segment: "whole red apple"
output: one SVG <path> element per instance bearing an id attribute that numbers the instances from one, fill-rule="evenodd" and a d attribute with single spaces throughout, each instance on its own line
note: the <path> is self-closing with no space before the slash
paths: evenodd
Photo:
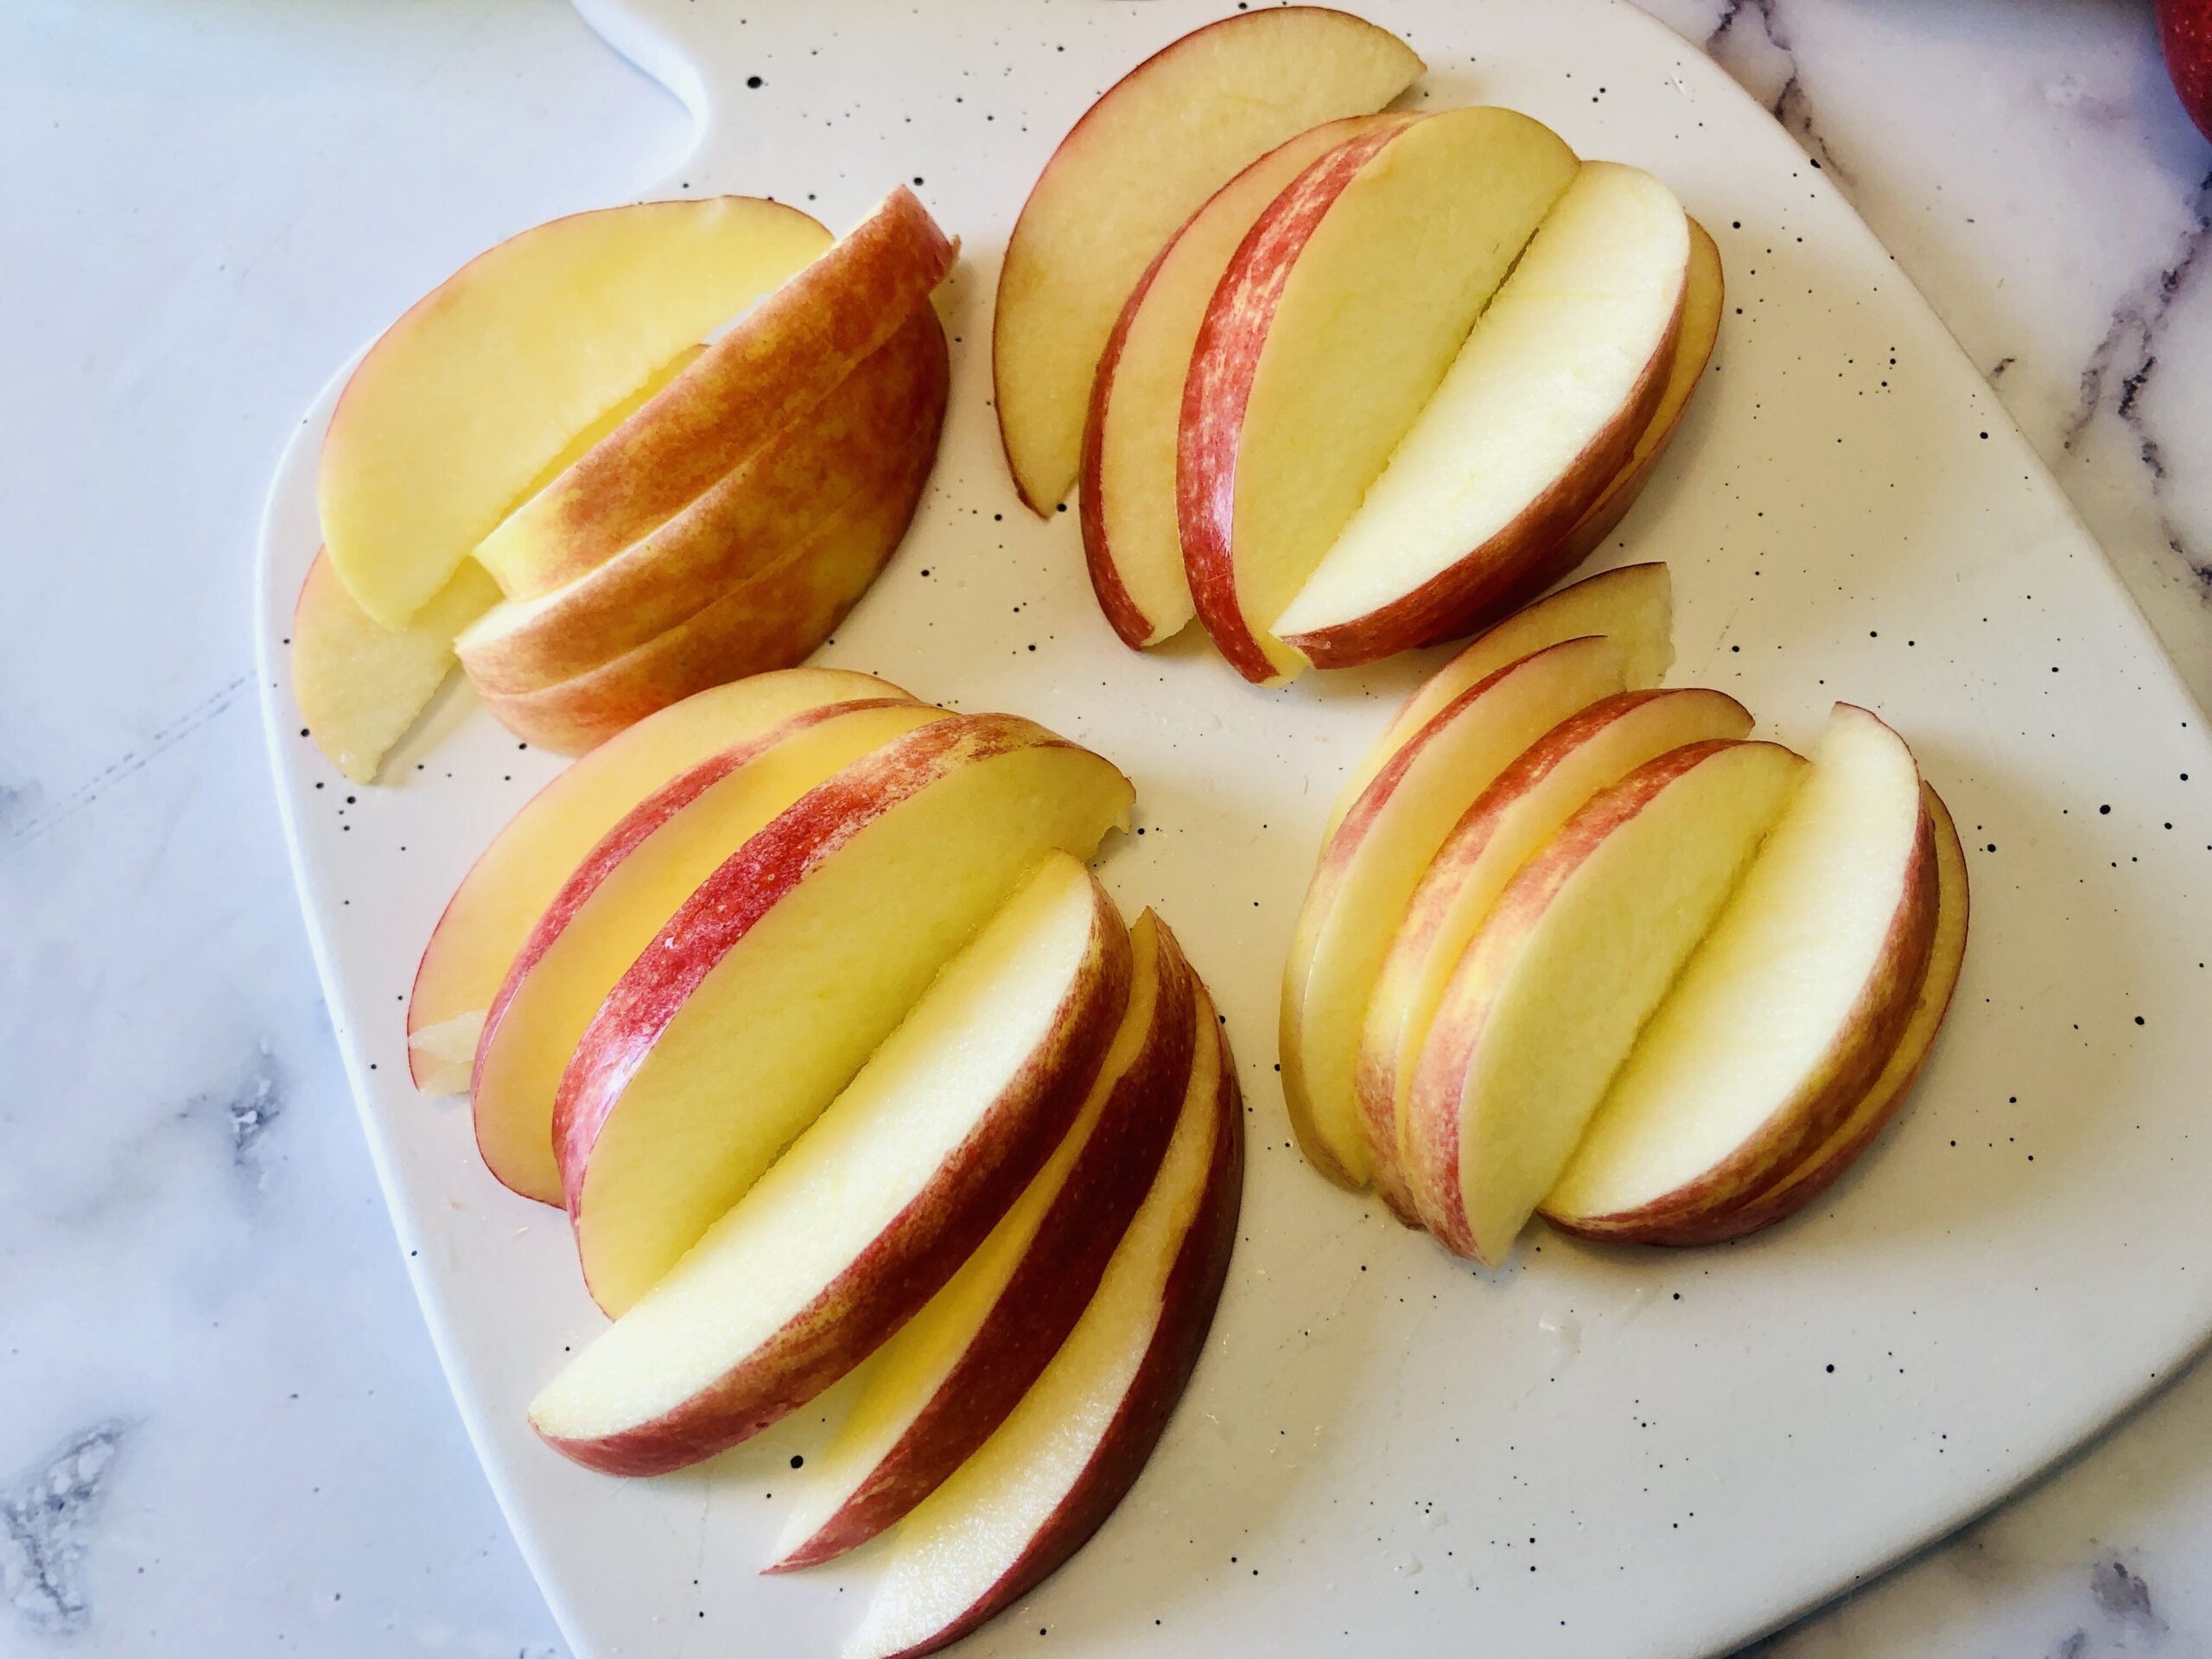
<path id="1" fill-rule="evenodd" d="M 2183 107 L 2202 132 L 2212 138 L 2212 0 L 2158 0 L 2158 15 L 2164 60 Z"/>

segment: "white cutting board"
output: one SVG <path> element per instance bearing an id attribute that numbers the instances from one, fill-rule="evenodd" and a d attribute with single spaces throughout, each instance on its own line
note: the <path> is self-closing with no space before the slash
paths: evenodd
<path id="1" fill-rule="evenodd" d="M 1243 1063 L 1253 1147 L 1243 1230 L 1213 1338 L 1181 1410 L 1129 1499 L 1071 1566 L 965 1648 L 984 1654 L 1491 1652 L 1630 1659 L 1726 1650 L 1988 1505 L 2179 1365 L 2212 1327 L 2212 1144 L 2201 1133 L 2212 1058 L 2212 763 L 2196 711 L 2069 506 L 1929 308 L 1815 166 L 1716 67 L 1639 11 L 1599 0 L 1378 0 L 1373 14 L 1425 54 L 1429 103 L 1504 102 L 1552 122 L 1580 150 L 1656 168 L 1719 238 L 1731 289 L 1715 368 L 1647 495 L 1601 561 L 1667 558 L 1676 574 L 1680 682 L 1720 686 L 1801 744 L 1836 696 L 1869 703 L 1908 734 L 1973 847 L 1974 938 L 1949 1029 L 1901 1123 L 1808 1216 L 1740 1246 L 1684 1253 L 1595 1249 L 1533 1231 L 1507 1272 L 1473 1273 L 1310 1172 L 1290 1145 L 1274 1069 L 1277 975 L 1325 812 L 1344 769 L 1425 666 L 1414 659 L 1255 692 L 1192 639 L 1140 658 L 1114 641 L 1087 592 L 1072 513 L 1036 523 L 1014 500 L 988 410 L 989 295 L 1004 238 L 1044 156 L 1095 92 L 1220 3 L 760 5 L 587 0 L 591 21 L 700 112 L 700 147 L 655 194 L 772 193 L 843 227 L 902 179 L 965 241 L 948 305 L 956 336 L 953 410 L 931 490 L 905 548 L 823 656 L 963 708 L 1015 709 L 1100 748 L 1137 779 L 1143 833 L 1111 847 L 1104 875 L 1127 909 L 1160 905 L 1217 993 Z M 865 1570 L 757 1578 L 813 1416 L 695 1472 L 634 1483 L 586 1473 L 534 1442 L 522 1412 L 566 1350 L 598 1330 L 556 1214 L 507 1194 L 477 1164 L 462 1103 L 419 1099 L 406 1083 L 402 1014 L 416 957 L 449 890 L 493 832 L 560 763 L 518 747 L 462 691 L 395 759 L 392 787 L 349 787 L 300 735 L 281 640 L 316 537 L 311 475 L 330 394 L 310 410 L 276 481 L 265 531 L 260 639 L 270 734 L 304 906 L 360 1109 L 429 1324 L 493 1485 L 579 1656 L 825 1655 L 858 1615 Z"/>

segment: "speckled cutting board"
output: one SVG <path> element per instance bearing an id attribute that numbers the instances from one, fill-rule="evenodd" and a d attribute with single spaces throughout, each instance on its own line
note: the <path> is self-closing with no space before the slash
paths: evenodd
<path id="1" fill-rule="evenodd" d="M 1117 645 L 1091 604 L 1071 512 L 1039 524 L 1016 506 L 988 409 L 989 296 L 1005 236 L 1046 154 L 1095 92 L 1219 3 L 760 5 L 588 0 L 593 23 L 697 110 L 699 147 L 656 193 L 772 193 L 847 226 L 896 180 L 910 181 L 966 249 L 947 296 L 957 343 L 953 410 L 931 490 L 906 545 L 823 656 L 962 708 L 1017 709 L 1103 750 L 1138 780 L 1141 831 L 1111 848 L 1104 874 L 1126 908 L 1160 906 L 1218 994 L 1242 1061 L 1254 1147 L 1243 1233 L 1217 1327 L 1189 1395 L 1132 1496 L 1074 1563 L 963 1649 L 975 1655 L 1497 1653 L 1654 1659 L 1724 1650 L 1858 1580 L 1998 1498 L 2183 1363 L 2212 1326 L 2212 1146 L 2201 1133 L 2212 1061 L 2212 762 L 2193 707 L 2069 505 L 1947 334 L 1816 167 L 1707 59 L 1637 11 L 1599 0 L 1379 0 L 1372 13 L 1427 57 L 1421 100 L 1508 103 L 1554 124 L 1581 152 L 1656 168 L 1719 238 L 1731 289 L 1716 364 L 1670 454 L 1605 560 L 1666 558 L 1676 574 L 1680 682 L 1735 692 L 1784 741 L 1808 741 L 1832 698 L 1868 702 L 1907 733 L 1972 844 L 1974 938 L 1950 1026 L 1910 1109 L 1863 1165 L 1801 1219 L 1737 1247 L 1676 1254 L 1590 1248 L 1533 1230 L 1507 1272 L 1473 1273 L 1310 1172 L 1290 1145 L 1274 1068 L 1277 974 L 1325 813 L 1344 768 L 1427 664 L 1416 659 L 1256 692 L 1192 638 L 1142 658 Z M 261 641 L 269 728 L 305 908 L 359 1105 L 428 1319 L 491 1481 L 578 1656 L 826 1655 L 858 1614 L 867 1570 L 757 1577 L 815 1414 L 693 1473 L 627 1484 L 582 1471 L 535 1443 L 523 1408 L 568 1348 L 597 1330 L 557 1214 L 507 1194 L 477 1164 L 462 1103 L 419 1099 L 406 1083 L 402 1012 L 416 955 L 450 888 L 492 833 L 560 763 L 521 749 L 461 692 L 396 757 L 393 787 L 350 788 L 299 734 L 280 642 L 316 539 L 311 474 L 329 394 L 309 413 L 275 485 L 264 538 Z"/>

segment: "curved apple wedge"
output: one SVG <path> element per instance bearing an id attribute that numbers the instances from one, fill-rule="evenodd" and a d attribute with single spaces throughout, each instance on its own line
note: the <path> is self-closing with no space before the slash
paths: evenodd
<path id="1" fill-rule="evenodd" d="M 1866 709 L 1838 703 L 1813 753 L 1813 766 L 1728 904 L 1637 1040 L 1573 1156 L 1543 1203 L 1548 1219 L 1577 1235 L 1634 1240 L 1659 1238 L 1671 1219 L 1789 1168 L 1827 1141 L 1870 1090 L 1910 1019 L 1933 947 L 1938 906 L 1937 851 L 1916 762 L 1902 738 Z"/>
<path id="2" fill-rule="evenodd" d="M 830 1109 L 658 1284 L 553 1379 L 531 1407 L 531 1422 L 549 1443 L 576 1461 L 612 1473 L 649 1474 L 682 1467 L 742 1441 L 836 1382 L 914 1314 L 982 1242 L 1054 1149 L 1083 1103 L 1121 1020 L 1130 984 L 1130 939 L 1104 890 L 1075 857 L 1056 852 L 950 963 Z"/>
<path id="3" fill-rule="evenodd" d="M 1644 764 L 1690 742 L 1745 738 L 1754 722 L 1741 705 L 1722 693 L 1702 689 L 1628 691 L 1596 702 L 1553 727 L 1496 776 L 1453 826 L 1421 875 L 1378 969 L 1362 1027 L 1354 1082 L 1361 1120 L 1370 1135 L 1389 1145 L 1394 1160 L 1405 1159 L 1414 1077 L 1451 975 L 1483 922 L 1517 871 L 1589 800 Z"/>
<path id="4" fill-rule="evenodd" d="M 934 722 L 891 741 L 807 793 L 709 875 L 611 991 L 576 1047 L 556 1099 L 553 1134 L 585 1280 L 601 1306 L 619 1316 L 658 1281 L 849 1081 L 944 964 L 1053 849 L 1087 857 L 1107 831 L 1125 823 L 1133 791 L 1127 779 L 1103 759 L 1016 716 L 974 714 Z"/>
<path id="5" fill-rule="evenodd" d="M 1324 848 L 1300 914 L 1284 974 L 1280 1025 L 1283 1089 L 1294 1128 L 1310 1160 L 1332 1179 L 1354 1186 L 1368 1180 L 1402 1217 L 1414 1211 L 1400 1173 L 1395 1130 L 1386 1138 L 1363 1133 L 1354 1084 L 1354 1064 L 1364 1014 L 1392 938 L 1427 865 L 1471 800 L 1532 743 L 1573 713 L 1624 689 L 1625 655 L 1615 641 L 1593 637 L 1563 641 L 1510 664 L 1464 694 L 1411 738 L 1373 780 Z"/>
<path id="6" fill-rule="evenodd" d="M 952 1280 L 874 1357 L 862 1389 L 829 1450 L 811 1459 L 772 1573 L 819 1564 L 859 1546 L 901 1518 L 952 1474 L 1012 1411 L 1077 1322 L 1166 1154 L 1192 1069 L 1194 1008 L 1192 975 L 1173 936 L 1149 910 L 1132 929 L 1133 980 L 1123 1020 L 1075 1123 L 1020 1199 Z"/>
<path id="7" fill-rule="evenodd" d="M 607 995 L 703 880 L 758 830 L 830 775 L 907 731 L 950 715 L 907 699 L 828 704 L 792 715 L 779 726 L 700 762 L 634 807 L 582 860 L 544 910 L 488 1008 L 476 1052 L 470 1094 L 479 1150 L 494 1177 L 521 1195 L 559 1205 L 564 1198 L 550 1130 L 563 1069 Z"/>
<path id="8" fill-rule="evenodd" d="M 1205 1344 L 1235 1243 L 1243 1173 L 1243 1114 L 1232 1064 L 1210 998 L 1199 988 L 1192 1072 L 1166 1158 L 1083 1314 L 1053 1359 L 998 1431 L 889 1536 L 883 1574 L 861 1624 L 843 1647 L 844 1659 L 906 1659 L 938 1649 L 978 1627 L 1044 1580 L 1090 1537 L 1137 1478 L 1181 1395 Z"/>
<path id="9" fill-rule="evenodd" d="M 1776 744 L 1719 741 L 1686 745 L 1643 765 L 1580 809 L 1509 883 L 1454 971 L 1423 1052 L 1412 1092 L 1408 1173 L 1425 1224 L 1451 1251 L 1499 1266 L 1537 1203 L 1553 1188 L 1636 1036 L 1724 905 L 1806 769 L 1802 758 Z"/>
<path id="10" fill-rule="evenodd" d="M 800 668 L 768 673 L 709 690 L 637 723 L 561 772 L 522 808 L 480 855 L 449 899 L 420 959 L 406 1013 L 410 1074 L 416 1087 L 430 1094 L 466 1092 L 486 1012 L 533 925 L 585 855 L 637 804 L 685 770 L 733 745 L 755 739 L 796 713 L 848 700 L 907 697 L 901 689 L 871 676 L 836 669 Z"/>

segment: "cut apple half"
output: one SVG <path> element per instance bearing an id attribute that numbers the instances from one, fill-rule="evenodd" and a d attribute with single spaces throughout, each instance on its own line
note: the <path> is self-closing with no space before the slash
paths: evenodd
<path id="1" fill-rule="evenodd" d="M 601 1306 L 617 1317 L 646 1292 L 823 1110 L 910 1008 L 937 972 L 1052 850 L 1088 856 L 1108 831 L 1125 824 L 1133 791 L 1126 778 L 1100 757 L 1013 715 L 973 715 L 937 721 L 889 742 L 809 792 L 749 840 L 702 882 L 609 994 L 575 1049 L 556 1100 L 553 1136 L 586 1282 Z"/>
<path id="2" fill-rule="evenodd" d="M 1812 754 L 1812 766 L 1727 905 L 1627 1055 L 1573 1158 L 1543 1202 L 1548 1217 L 1580 1234 L 1629 1237 L 1796 1163 L 1826 1141 L 1871 1088 L 1910 1018 L 1933 945 L 1938 905 L 1936 850 L 1916 762 L 1902 738 L 1867 710 L 1838 703 Z"/>
<path id="3" fill-rule="evenodd" d="M 325 550 L 317 551 L 296 601 L 289 642 L 295 698 L 316 745 L 346 778 L 359 784 L 372 783 L 384 758 L 430 704 L 454 664 L 454 635 L 497 602 L 499 590 L 486 572 L 466 563 L 403 628 L 385 628 L 364 612 L 339 578 Z"/>
<path id="4" fill-rule="evenodd" d="M 861 1624 L 842 1649 L 845 1659 L 907 1659 L 945 1647 L 1018 1600 L 1083 1546 L 1133 1485 L 1166 1425 L 1202 1352 L 1235 1243 L 1243 1175 L 1243 1115 L 1233 1066 L 1211 1001 L 1200 987 L 1191 1078 L 1166 1157 L 1081 1317 L 1048 1366 L 994 1434 L 889 1535 L 877 1589 Z"/>
<path id="5" fill-rule="evenodd" d="M 1270 683 L 1302 672 L 1307 659 L 1270 631 L 1329 550 L 1446 373 L 1482 309 L 1577 172 L 1574 153 L 1541 123 L 1501 108 L 1454 110 L 1354 137 L 1309 167 L 1272 203 L 1241 245 L 1207 308 L 1187 376 L 1178 443 L 1179 522 L 1194 604 L 1218 649 L 1247 679 Z"/>
<path id="6" fill-rule="evenodd" d="M 1422 61 L 1395 35 L 1338 10 L 1294 5 L 1232 16 L 1183 36 L 1132 70 L 1093 104 L 1051 155 L 1024 205 L 1008 243 L 996 292 L 993 337 L 995 403 L 1007 460 L 1023 502 L 1046 513 L 1075 480 L 1091 378 L 1116 316 L 1148 264 L 1175 232 L 1224 181 L 1278 144 L 1324 121 L 1382 110 L 1421 73 Z"/>
<path id="7" fill-rule="evenodd" d="M 1596 161 L 1584 165 L 1547 216 L 1351 516 L 1271 626 L 1285 645 L 1320 667 L 1352 666 L 1457 635 L 1510 607 L 1586 509 L 1624 465 L 1665 390 L 1683 307 L 1691 247 L 1686 214 L 1665 185 L 1638 168 Z"/>
<path id="8" fill-rule="evenodd" d="M 1412 1201 L 1399 1174 L 1395 1133 L 1382 1140 L 1362 1130 L 1353 1071 L 1363 1021 L 1389 944 L 1425 868 L 1471 799 L 1529 746 L 1565 718 L 1624 689 L 1625 652 L 1612 640 L 1593 637 L 1560 642 L 1502 669 L 1439 713 L 1377 775 L 1324 848 L 1300 911 L 1284 974 L 1280 1028 L 1283 1088 L 1292 1124 L 1311 1161 L 1332 1179 L 1354 1186 L 1372 1179 L 1379 1195 L 1402 1216 L 1412 1215 Z"/>
<path id="9" fill-rule="evenodd" d="M 448 902 L 418 964 L 406 1014 L 410 1074 L 417 1088 L 435 1095 L 466 1092 L 485 1016 L 533 925 L 589 850 L 634 806 L 671 779 L 720 751 L 762 734 L 794 714 L 840 702 L 907 696 L 902 690 L 874 677 L 843 670 L 800 667 L 714 688 L 641 721 L 561 772 L 522 808 L 480 855 Z"/>
<path id="10" fill-rule="evenodd" d="M 1393 1162 L 1407 1160 L 1413 1085 L 1434 1018 L 1453 972 L 1481 925 L 1516 874 L 1591 798 L 1659 756 L 1693 742 L 1745 738 L 1753 719 L 1734 699 L 1707 689 L 1626 691 L 1596 702 L 1557 723 L 1496 775 L 1451 829 L 1418 879 L 1377 971 L 1361 1028 L 1354 1083 L 1361 1120 L 1370 1137 L 1391 1147 Z M 1564 645 L 1527 660 L 1539 662 Z"/>
<path id="11" fill-rule="evenodd" d="M 1130 983 L 1129 938 L 1109 898 L 1077 859 L 1050 854 L 995 917 L 950 961 L 829 1109 L 665 1276 L 543 1389 L 530 1411 L 537 1432 L 570 1459 L 607 1472 L 649 1475 L 694 1463 L 748 1438 L 845 1376 L 925 1302 L 982 1241 L 1061 1139 L 1084 1097 L 1120 1020 Z"/>
<path id="12" fill-rule="evenodd" d="M 1414 1083 L 1408 1173 L 1423 1220 L 1449 1250 L 1492 1266 L 1501 1265 L 1536 1204 L 1553 1188 L 1637 1035 L 1725 904 L 1806 770 L 1802 758 L 1776 744 L 1719 741 L 1686 745 L 1643 765 L 1582 806 L 1510 882 L 1459 962 L 1440 1006 Z"/>
<path id="13" fill-rule="evenodd" d="M 1667 565 L 1654 562 L 1605 571 L 1559 590 L 1501 620 L 1465 645 L 1415 690 L 1351 772 L 1330 817 L 1330 834 L 1391 757 L 1443 708 L 1507 664 L 1561 639 L 1602 634 L 1619 641 L 1628 652 L 1627 681 L 1629 690 L 1648 690 L 1662 680 L 1673 660 L 1671 581 Z"/>
<path id="14" fill-rule="evenodd" d="M 1089 1301 L 1127 1224 L 1150 1186 L 1168 1145 L 1192 1071 L 1194 1007 L 1191 974 L 1173 937 L 1148 910 L 1132 930 L 1132 986 L 1122 1022 L 1086 1101 L 1058 1147 L 995 1229 L 942 1290 L 872 1358 L 861 1390 L 827 1452 L 810 1459 L 772 1572 L 817 1565 L 860 1546 L 905 1516 L 957 1468 L 999 1426 L 1051 1359 Z"/>
<path id="15" fill-rule="evenodd" d="M 831 704 L 795 714 L 777 727 L 702 760 L 638 804 L 584 856 L 531 930 L 487 1012 L 475 1055 L 471 1095 L 478 1148 L 494 1177 L 521 1195 L 558 1205 L 564 1196 L 550 1133 L 555 1102 L 566 1064 L 607 995 L 703 880 L 759 830 L 823 780 L 889 741 L 948 715 L 907 699 Z"/>
<path id="16" fill-rule="evenodd" d="M 1213 292 L 1246 234 L 1278 194 L 1311 163 L 1350 137 L 1420 118 L 1408 114 L 1382 114 L 1325 123 L 1281 143 L 1222 186 L 1177 232 L 1138 281 L 1102 351 L 1091 390 L 1081 460 L 1080 522 L 1089 574 L 1103 613 L 1126 645 L 1141 649 L 1179 632 L 1193 614 L 1177 516 L 1176 444 L 1185 381 L 1199 328 Z"/>
<path id="17" fill-rule="evenodd" d="M 519 233 L 473 260 L 411 308 L 372 346 L 346 383 L 323 443 L 318 474 L 318 507 L 332 564 L 361 607 L 385 627 L 401 627 L 450 581 L 464 558 L 532 490 L 576 437 L 668 372 L 709 335 L 822 253 L 830 233 L 804 212 L 763 199 L 721 197 L 640 204 L 571 215 Z"/>

